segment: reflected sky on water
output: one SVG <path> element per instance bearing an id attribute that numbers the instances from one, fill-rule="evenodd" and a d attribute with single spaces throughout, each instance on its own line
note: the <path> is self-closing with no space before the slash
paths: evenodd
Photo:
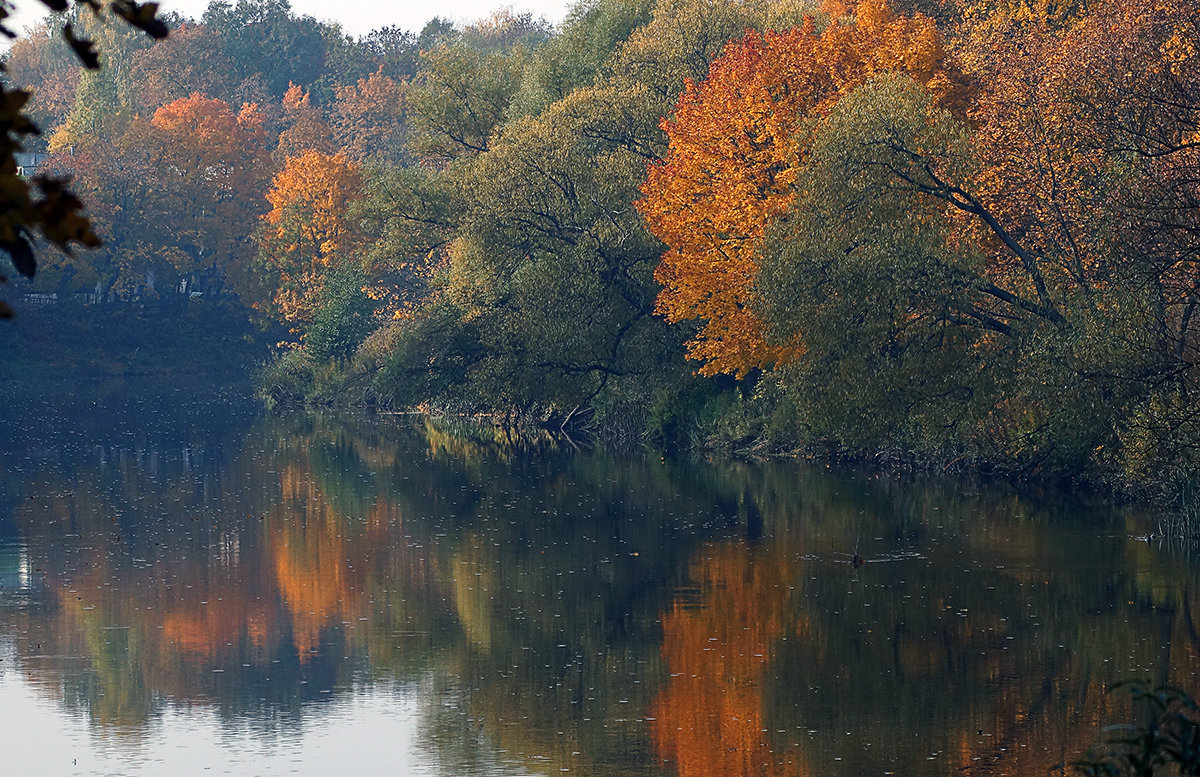
<path id="1" fill-rule="evenodd" d="M 665 775 L 669 776 L 1038 774 L 1084 750 L 1122 706 L 1104 690 L 1119 678 L 1171 681 L 1196 691 L 1196 577 L 1187 553 L 1130 539 L 1147 531 L 1138 517 L 1056 494 L 1027 494 L 967 482 L 893 477 L 786 462 L 745 462 L 580 448 L 573 442 L 413 417 L 264 412 L 236 389 L 118 382 L 53 387 L 41 394 L 8 383 L 0 444 L 0 741 L 21 774 L 192 774 Z"/>

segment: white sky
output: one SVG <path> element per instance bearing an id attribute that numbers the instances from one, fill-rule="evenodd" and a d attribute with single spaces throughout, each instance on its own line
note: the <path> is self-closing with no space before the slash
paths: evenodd
<path id="1" fill-rule="evenodd" d="M 516 13 L 529 12 L 543 17 L 556 24 L 563 19 L 573 0 L 439 0 L 435 2 L 392 0 L 291 0 L 293 13 L 339 22 L 348 34 L 359 36 L 377 28 L 393 25 L 418 32 L 430 18 L 437 16 L 461 23 L 478 20 L 503 7 L 509 7 Z M 16 0 L 17 12 L 9 24 L 18 31 L 45 16 L 46 8 L 37 0 Z M 210 0 L 159 0 L 162 10 L 173 10 L 198 20 Z"/>

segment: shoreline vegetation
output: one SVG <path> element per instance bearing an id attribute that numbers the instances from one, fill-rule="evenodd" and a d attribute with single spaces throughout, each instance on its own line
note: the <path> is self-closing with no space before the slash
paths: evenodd
<path id="1" fill-rule="evenodd" d="M 258 392 L 270 402 L 458 414 L 666 448 L 869 461 L 892 468 L 989 473 L 1028 481 L 1068 483 L 1195 513 L 1200 454 L 1200 271 L 1200 19 L 1190 4 L 956 0 L 582 0 L 558 27 L 507 10 L 463 27 L 435 18 L 419 34 L 384 28 L 355 40 L 333 25 L 293 13 L 286 0 L 215 1 L 199 20 L 170 17 L 171 36 L 160 44 L 88 16 L 72 19 L 114 66 L 80 73 L 53 39 L 70 14 L 52 14 L 42 33 L 15 41 L 4 62 L 13 85 L 30 90 L 40 171 L 72 177 L 103 248 L 41 260 L 36 278 L 5 285 L 14 302 L 57 300 L 29 316 L 76 318 L 81 343 L 99 344 L 103 372 L 122 369 L 118 351 L 149 371 L 185 352 L 182 370 L 256 362 Z M 123 320 L 163 307 L 148 352 L 115 346 L 135 336 Z M 19 352 L 8 368 L 37 372 L 43 336 L 12 329 Z"/>

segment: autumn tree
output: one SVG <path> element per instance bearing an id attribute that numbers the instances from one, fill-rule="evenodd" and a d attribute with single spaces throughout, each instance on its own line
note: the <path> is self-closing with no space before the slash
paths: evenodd
<path id="1" fill-rule="evenodd" d="M 618 83 L 639 85 L 661 119 L 676 106 L 687 83 L 703 81 L 711 65 L 728 43 L 743 36 L 748 29 L 789 28 L 801 23 L 804 14 L 811 14 L 813 10 L 804 0 L 740 0 L 736 2 L 721 2 L 717 0 L 665 0 L 655 3 L 650 21 L 636 29 L 618 46 L 613 58 L 610 77 Z"/>
<path id="2" fill-rule="evenodd" d="M 69 50 L 56 39 L 64 21 L 51 17 L 31 30 L 29 35 L 13 41 L 4 65 L 9 83 L 32 94 L 28 107 L 29 117 L 43 133 L 50 133 L 70 112 L 81 76 L 79 64 Z M 47 136 L 43 134 L 29 139 L 25 146 L 27 150 L 44 150 Z"/>
<path id="3" fill-rule="evenodd" d="M 77 147 L 74 154 L 56 157 L 55 162 L 69 166 L 78 178 L 78 187 L 88 200 L 98 231 L 106 243 L 102 249 L 78 256 L 68 264 L 53 263 L 50 269 L 76 276 L 69 283 L 106 296 L 109 292 L 126 293 L 154 278 L 150 285 L 170 288 L 183 279 L 187 289 L 219 294 L 229 279 L 245 280 L 254 251 L 252 240 L 258 214 L 265 210 L 264 190 L 270 172 L 267 140 L 256 105 L 246 105 L 236 112 L 223 101 L 195 94 L 160 107 L 150 120 L 135 118 L 121 135 L 112 139 L 96 139 Z"/>
<path id="4" fill-rule="evenodd" d="M 261 78 L 239 79 L 234 75 L 236 69 L 223 49 L 219 33 L 211 27 L 200 24 L 182 24 L 161 44 L 134 52 L 129 63 L 130 82 L 137 85 L 131 92 L 136 112 L 149 117 L 161 106 L 197 93 L 222 100 L 232 105 L 247 103 L 266 105 L 270 98 Z"/>
<path id="5" fill-rule="evenodd" d="M 33 240 L 43 240 L 67 253 L 75 246 L 95 247 L 98 240 L 82 210 L 82 204 L 68 187 L 68 179 L 40 174 L 27 182 L 19 173 L 16 156 L 25 141 L 40 135 L 42 130 L 33 122 L 26 108 L 30 95 L 29 91 L 0 84 L 0 213 L 0 249 L 7 253 L 14 269 L 22 276 L 33 278 L 37 265 L 33 250 Z M 124 0 L 120 2 L 94 2 L 87 5 L 92 16 L 98 18 L 107 13 L 158 39 L 167 37 L 167 26 L 157 15 L 157 5 Z M 82 65 L 90 71 L 98 70 L 100 62 L 89 33 L 80 34 L 72 23 L 65 23 L 57 32 L 74 52 Z M 16 34 L 2 24 L 10 16 L 11 3 L 0 3 L 0 33 L 11 40 Z M 43 5 L 55 12 L 68 11 L 67 3 L 62 0 L 43 0 Z M 12 317 L 12 308 L 0 301 L 0 318 Z M 0 284 L 7 279 L 0 273 Z"/>
<path id="6" fill-rule="evenodd" d="M 1071 353 L 1048 362 L 1067 369 L 1050 372 L 1055 393 L 1041 400 L 1030 385 L 1022 412 L 1053 429 L 1069 412 L 1071 430 L 1097 426 L 1094 411 L 1075 401 L 1058 401 L 1088 387 L 1102 398 L 1108 438 L 1087 449 L 1076 445 L 1075 461 L 1096 466 L 1117 466 L 1141 479 L 1159 469 L 1179 479 L 1197 466 L 1189 452 L 1200 433 L 1188 398 L 1195 390 L 1196 338 L 1192 313 L 1197 305 L 1195 267 L 1198 226 L 1196 131 L 1200 117 L 1200 84 L 1197 80 L 1200 22 L 1192 9 L 1138 0 L 1121 5 L 1077 4 L 1075 17 L 1057 25 L 1029 25 L 1006 28 L 1008 35 L 972 36 L 972 72 L 984 87 L 973 113 L 983 165 L 975 191 L 1010 238 L 1009 242 L 979 218 L 972 222 L 976 232 L 986 237 L 994 270 L 1022 283 L 1025 294 L 1060 312 L 1069 325 Z M 1043 367 L 1026 373 L 1040 384 L 1048 371 Z"/>
<path id="7" fill-rule="evenodd" d="M 274 288 L 273 301 L 281 316 L 292 323 L 310 321 L 327 272 L 351 260 L 361 243 L 361 233 L 347 214 L 347 208 L 362 192 L 362 177 L 359 167 L 340 154 L 331 155 L 312 150 L 290 159 L 274 179 L 267 198 L 272 208 L 263 218 L 258 258 L 271 275 Z"/>
<path id="8" fill-rule="evenodd" d="M 802 337 L 809 351 L 783 369 L 809 432 L 859 450 L 885 445 L 953 451 L 1027 471 L 1074 473 L 1085 471 L 1169 489 L 1197 471 L 1193 451 L 1200 432 L 1189 398 L 1195 394 L 1196 198 L 1197 22 L 1185 12 L 1147 2 L 1092 9 L 1069 22 L 1017 24 L 1004 36 L 979 35 L 963 45 L 993 47 L 966 60 L 979 89 L 965 120 L 941 109 L 932 95 L 900 77 L 877 77 L 838 102 L 828 117 L 813 126 L 810 158 L 798 170 L 795 201 L 765 244 L 754 304 L 775 343 Z"/>
<path id="9" fill-rule="evenodd" d="M 676 337 L 652 315 L 654 294 L 652 271 L 659 249 L 632 207 L 648 163 L 664 151 L 664 135 L 657 125 L 677 97 L 686 76 L 700 74 L 723 44 L 759 18 L 760 4 L 693 0 L 666 5 L 643 27 L 627 32 L 624 3 L 603 3 L 598 17 L 583 15 L 571 25 L 615 24 L 615 36 L 626 36 L 592 84 L 574 88 L 536 115 L 523 115 L 526 106 L 511 102 L 527 82 L 515 79 L 497 94 L 509 101 L 496 126 L 451 134 L 470 139 L 465 146 L 444 132 L 432 136 L 444 151 L 440 168 L 448 210 L 439 229 L 447 260 L 438 303 L 449 305 L 428 321 L 459 317 L 459 327 L 448 336 L 442 323 L 422 330 L 438 339 L 425 345 L 433 353 L 447 342 L 463 342 L 462 352 L 443 359 L 450 369 L 469 363 L 468 382 L 476 400 L 488 405 L 558 407 L 564 413 L 602 397 L 607 404 L 645 414 L 652 394 L 684 375 Z M 435 234 L 426 226 L 437 218 L 416 206 L 428 198 L 406 197 L 410 234 Z M 424 363 L 410 347 L 415 369 Z"/>
<path id="10" fill-rule="evenodd" d="M 405 110 L 407 85 L 398 82 L 383 74 L 381 70 L 353 84 L 337 88 L 332 121 L 335 144 L 351 159 L 361 163 L 366 160 L 400 162 L 405 160 L 406 127 Z"/>
<path id="11" fill-rule="evenodd" d="M 309 151 L 316 151 L 325 154 L 331 154 L 334 150 L 331 130 L 320 109 L 312 104 L 310 94 L 295 84 L 290 84 L 282 99 L 283 128 L 279 135 L 275 155 L 282 165 L 289 158 L 298 157 Z"/>
<path id="12" fill-rule="evenodd" d="M 269 174 L 268 137 L 262 128 L 263 118 L 256 104 L 245 104 L 236 113 L 223 101 L 195 94 L 160 107 L 150 122 L 156 133 L 151 141 L 160 147 L 163 155 L 157 177 L 161 194 L 161 213 L 175 214 L 170 232 L 176 249 L 170 259 L 180 274 L 195 281 L 205 276 L 208 292 L 218 292 L 223 275 L 243 276 L 248 270 L 254 252 L 252 237 L 258 215 L 266 208 L 263 195 Z"/>
<path id="13" fill-rule="evenodd" d="M 652 314 L 656 290 L 651 272 L 661 249 L 632 207 L 648 163 L 664 154 L 666 138 L 658 123 L 676 102 L 686 78 L 701 78 L 724 44 L 773 13 L 784 19 L 789 13 L 774 3 L 683 0 L 659 4 L 644 24 L 646 9 L 624 0 L 604 0 L 568 20 L 562 32 L 567 40 L 534 49 L 515 78 L 490 92 L 498 108 L 482 125 L 459 121 L 460 113 L 428 111 L 421 100 L 440 101 L 433 89 L 449 89 L 450 63 L 430 59 L 410 94 L 417 154 L 429 164 L 382 177 L 368 204 L 390 236 L 386 242 L 396 257 L 420 256 L 420 246 L 443 256 L 429 304 L 417 314 L 386 372 L 394 401 L 418 402 L 431 398 L 427 391 L 452 391 L 456 399 L 488 406 L 558 409 L 566 416 L 575 408 L 602 404 L 609 413 L 643 417 L 659 402 L 670 416 L 688 376 L 679 335 Z M 468 81 L 464 94 L 476 100 L 498 77 Z M 458 50 L 452 57 L 459 65 L 479 61 L 481 56 Z M 589 48 L 598 38 L 611 41 L 608 56 Z M 550 69 L 554 57 L 578 66 Z"/>
<path id="14" fill-rule="evenodd" d="M 751 33 L 726 47 L 703 81 L 689 81 L 674 114 L 664 125 L 671 146 L 662 164 L 652 166 L 638 206 L 652 232 L 668 246 L 655 275 L 664 288 L 658 299 L 658 311 L 672 322 L 699 319 L 702 329 L 688 345 L 688 356 L 703 362 L 700 371 L 706 375 L 726 372 L 738 375 L 794 357 L 801 343 L 768 344 L 750 307 L 760 242 L 768 226 L 785 213 L 795 197 L 797 171 L 808 154 L 807 123 L 826 115 L 837 100 L 876 73 L 900 70 L 933 92 L 943 103 L 953 103 L 960 95 L 959 77 L 945 64 L 939 33 L 930 18 L 897 16 L 884 0 L 866 0 L 855 8 L 854 21 L 834 20 L 821 32 L 810 17 L 800 27 L 784 32 Z"/>

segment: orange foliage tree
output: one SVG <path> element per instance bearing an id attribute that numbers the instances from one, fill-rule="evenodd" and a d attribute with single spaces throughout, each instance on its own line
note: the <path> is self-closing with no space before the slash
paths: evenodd
<path id="1" fill-rule="evenodd" d="M 1091 297 L 1133 274 L 1133 286 L 1145 286 L 1148 273 L 1184 295 L 1194 293 L 1197 279 L 1188 275 L 1194 264 L 1199 196 L 1196 188 L 1200 76 L 1200 16 L 1195 9 L 1151 0 L 1131 0 L 1127 3 L 1105 4 L 1058 27 L 992 23 L 965 36 L 963 59 L 982 88 L 972 111 L 982 171 L 975 184 L 996 219 L 1022 240 L 1024 250 L 1035 260 L 1057 305 L 1070 304 L 1069 296 Z"/>
<path id="2" fill-rule="evenodd" d="M 330 153 L 334 151 L 330 127 L 324 119 L 319 108 L 311 104 L 310 94 L 294 84 L 290 84 L 282 99 L 282 104 L 285 127 L 279 136 L 276 154 L 281 159 L 297 157 L 307 151 L 314 150 L 323 153 Z"/>
<path id="3" fill-rule="evenodd" d="M 120 135 L 110 139 L 90 138 L 71 155 L 63 154 L 51 160 L 77 176 L 79 192 L 88 199 L 90 216 L 105 246 L 73 257 L 52 257 L 46 268 L 48 277 L 61 276 L 64 282 L 101 294 L 130 292 L 140 284 L 147 284 L 146 293 L 152 293 L 155 277 L 162 292 L 184 280 L 184 291 L 202 291 L 211 296 L 223 293 L 228 282 L 241 292 L 256 248 L 251 237 L 266 203 L 263 198 L 270 172 L 268 141 L 257 107 L 251 104 L 236 110 L 222 100 L 194 94 L 159 107 L 150 120 L 136 117 Z"/>
<path id="4" fill-rule="evenodd" d="M 225 101 L 194 94 L 160 107 L 153 116 L 151 147 L 157 146 L 161 154 L 154 181 L 162 213 L 171 214 L 178 250 L 166 252 L 169 260 L 182 275 L 222 271 L 235 277 L 244 273 L 254 252 L 248 237 L 253 233 L 255 220 L 265 208 L 262 197 L 269 171 L 267 136 L 262 127 L 262 117 L 256 104 L 245 104 L 236 114 Z"/>
<path id="5" fill-rule="evenodd" d="M 940 36 L 931 18 L 897 15 L 885 0 L 863 0 L 854 10 L 854 21 L 835 21 L 819 33 L 811 16 L 801 27 L 785 32 L 750 33 L 726 46 L 702 83 L 688 82 L 673 117 L 662 123 L 670 141 L 666 159 L 651 168 L 637 205 L 652 233 L 668 246 L 654 275 L 662 287 L 656 310 L 673 323 L 696 318 L 703 322 L 698 335 L 688 343 L 688 357 L 702 361 L 701 374 L 732 373 L 743 377 L 749 370 L 784 361 L 799 351 L 801 345 L 773 346 L 765 342 L 762 325 L 748 307 L 757 270 L 757 250 L 767 228 L 787 210 L 794 198 L 794 186 L 807 149 L 806 119 L 823 117 L 840 98 L 879 72 L 903 71 L 933 93 L 943 105 L 955 105 L 962 93 L 961 79 L 946 65 Z"/>
<path id="6" fill-rule="evenodd" d="M 336 142 L 351 159 L 363 160 L 371 157 L 397 160 L 402 158 L 405 133 L 405 120 L 404 111 L 407 83 L 400 83 L 377 71 L 353 85 L 339 87 L 336 91 L 336 103 L 334 108 L 333 129 Z"/>
<path id="7" fill-rule="evenodd" d="M 332 155 L 310 150 L 287 161 L 283 170 L 276 175 L 267 198 L 273 209 L 264 217 L 259 258 L 273 274 L 276 286 L 274 301 L 285 319 L 293 322 L 310 320 L 327 272 L 346 262 L 362 244 L 362 233 L 347 215 L 347 207 L 362 194 L 363 182 L 360 168 L 340 154 Z"/>

